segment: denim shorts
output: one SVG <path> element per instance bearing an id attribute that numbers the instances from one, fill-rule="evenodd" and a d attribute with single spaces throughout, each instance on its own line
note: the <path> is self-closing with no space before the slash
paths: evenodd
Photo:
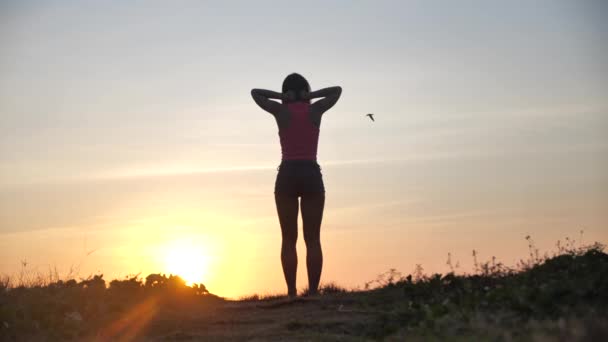
<path id="1" fill-rule="evenodd" d="M 284 160 L 278 168 L 278 172 L 275 184 L 275 194 L 283 194 L 295 196 L 301 196 L 307 193 L 324 193 L 325 189 L 322 177 L 321 168 L 317 162 L 313 160 Z"/>

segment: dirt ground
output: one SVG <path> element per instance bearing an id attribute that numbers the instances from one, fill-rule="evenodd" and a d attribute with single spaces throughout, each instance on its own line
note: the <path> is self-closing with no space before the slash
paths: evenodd
<path id="1" fill-rule="evenodd" d="M 220 341 L 310 341 L 367 340 L 359 336 L 374 313 L 355 309 L 354 300 L 350 294 L 337 294 L 315 297 L 304 297 L 289 300 L 285 298 L 261 301 L 247 301 L 243 302 L 229 301 L 217 304 L 201 310 L 196 308 L 176 310 L 163 310 L 141 327 L 136 324 L 126 324 L 124 329 L 116 330 L 114 334 L 107 334 L 100 339 L 114 339 L 162 341 L 191 340 Z M 142 331 L 130 331 L 133 327 Z"/>

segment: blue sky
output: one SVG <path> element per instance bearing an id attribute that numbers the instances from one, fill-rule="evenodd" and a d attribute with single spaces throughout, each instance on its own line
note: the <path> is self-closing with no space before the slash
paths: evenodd
<path id="1" fill-rule="evenodd" d="M 212 234 L 219 229 L 207 225 L 231 225 L 235 235 L 215 236 L 225 244 L 252 226 L 276 240 L 278 231 L 271 191 L 280 154 L 277 130 L 272 118 L 254 105 L 248 91 L 255 87 L 278 90 L 284 77 L 295 70 L 308 78 L 313 88 L 338 85 L 344 88 L 342 99 L 323 120 L 319 154 L 329 195 L 325 223 L 329 244 L 344 240 L 340 234 L 353 234 L 352 244 L 333 248 L 346 256 L 329 259 L 328 273 L 349 284 L 360 284 L 375 274 L 354 274 L 353 262 L 357 245 L 373 240 L 384 253 L 364 267 L 371 273 L 396 265 L 404 269 L 418 262 L 439 266 L 448 250 L 465 252 L 506 238 L 503 257 L 515 259 L 520 237 L 534 233 L 546 246 L 585 227 L 589 239 L 606 240 L 608 188 L 608 33 L 607 6 L 600 1 L 468 2 L 342 1 L 293 3 L 232 1 L 132 2 L 9 1 L 0 3 L 0 175 L 0 237 L 13 249 L 4 249 L 0 271 L 13 271 L 21 258 L 44 260 L 57 255 L 53 262 L 62 265 L 82 253 L 84 237 L 97 248 L 118 260 L 112 245 L 119 241 L 126 249 L 138 250 L 125 226 L 137 233 L 142 219 L 163 232 L 187 225 L 187 231 Z M 79 236 L 73 250 L 39 252 L 16 241 L 41 241 L 42 231 L 55 244 L 66 243 L 66 236 Z M 103 268 L 131 272 L 140 270 L 138 262 L 101 264 L 93 255 L 82 272 Z M 374 112 L 378 121 L 373 124 L 362 115 Z M 275 262 L 276 256 L 270 254 L 261 264 Z M 230 294 L 259 289 L 253 288 L 231 290 Z"/>

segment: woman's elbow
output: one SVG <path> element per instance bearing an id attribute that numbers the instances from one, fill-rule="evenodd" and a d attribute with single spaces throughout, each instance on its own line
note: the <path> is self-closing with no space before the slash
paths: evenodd
<path id="1" fill-rule="evenodd" d="M 342 92 L 342 88 L 340 86 L 336 86 L 336 96 L 339 97 L 340 97 Z"/>

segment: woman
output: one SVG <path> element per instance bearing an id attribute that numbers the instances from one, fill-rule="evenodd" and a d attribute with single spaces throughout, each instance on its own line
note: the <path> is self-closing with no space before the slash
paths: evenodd
<path id="1" fill-rule="evenodd" d="M 320 241 L 320 228 L 324 209 L 325 191 L 320 167 L 316 159 L 320 125 L 322 116 L 325 112 L 335 105 L 341 94 L 341 87 L 330 87 L 311 92 L 307 80 L 296 72 L 285 77 L 282 87 L 282 93 L 260 89 L 253 89 L 251 93 L 254 100 L 261 108 L 273 115 L 278 125 L 282 154 L 282 158 L 275 184 L 275 200 L 282 233 L 281 260 L 289 297 L 296 297 L 296 277 L 297 263 L 296 244 L 298 232 L 297 222 L 298 218 L 298 197 L 302 198 L 300 203 L 307 254 L 306 260 L 308 275 L 309 295 L 317 294 L 322 267 L 322 253 Z M 321 98 L 312 104 L 311 99 Z M 281 103 L 272 100 L 281 100 Z"/>

